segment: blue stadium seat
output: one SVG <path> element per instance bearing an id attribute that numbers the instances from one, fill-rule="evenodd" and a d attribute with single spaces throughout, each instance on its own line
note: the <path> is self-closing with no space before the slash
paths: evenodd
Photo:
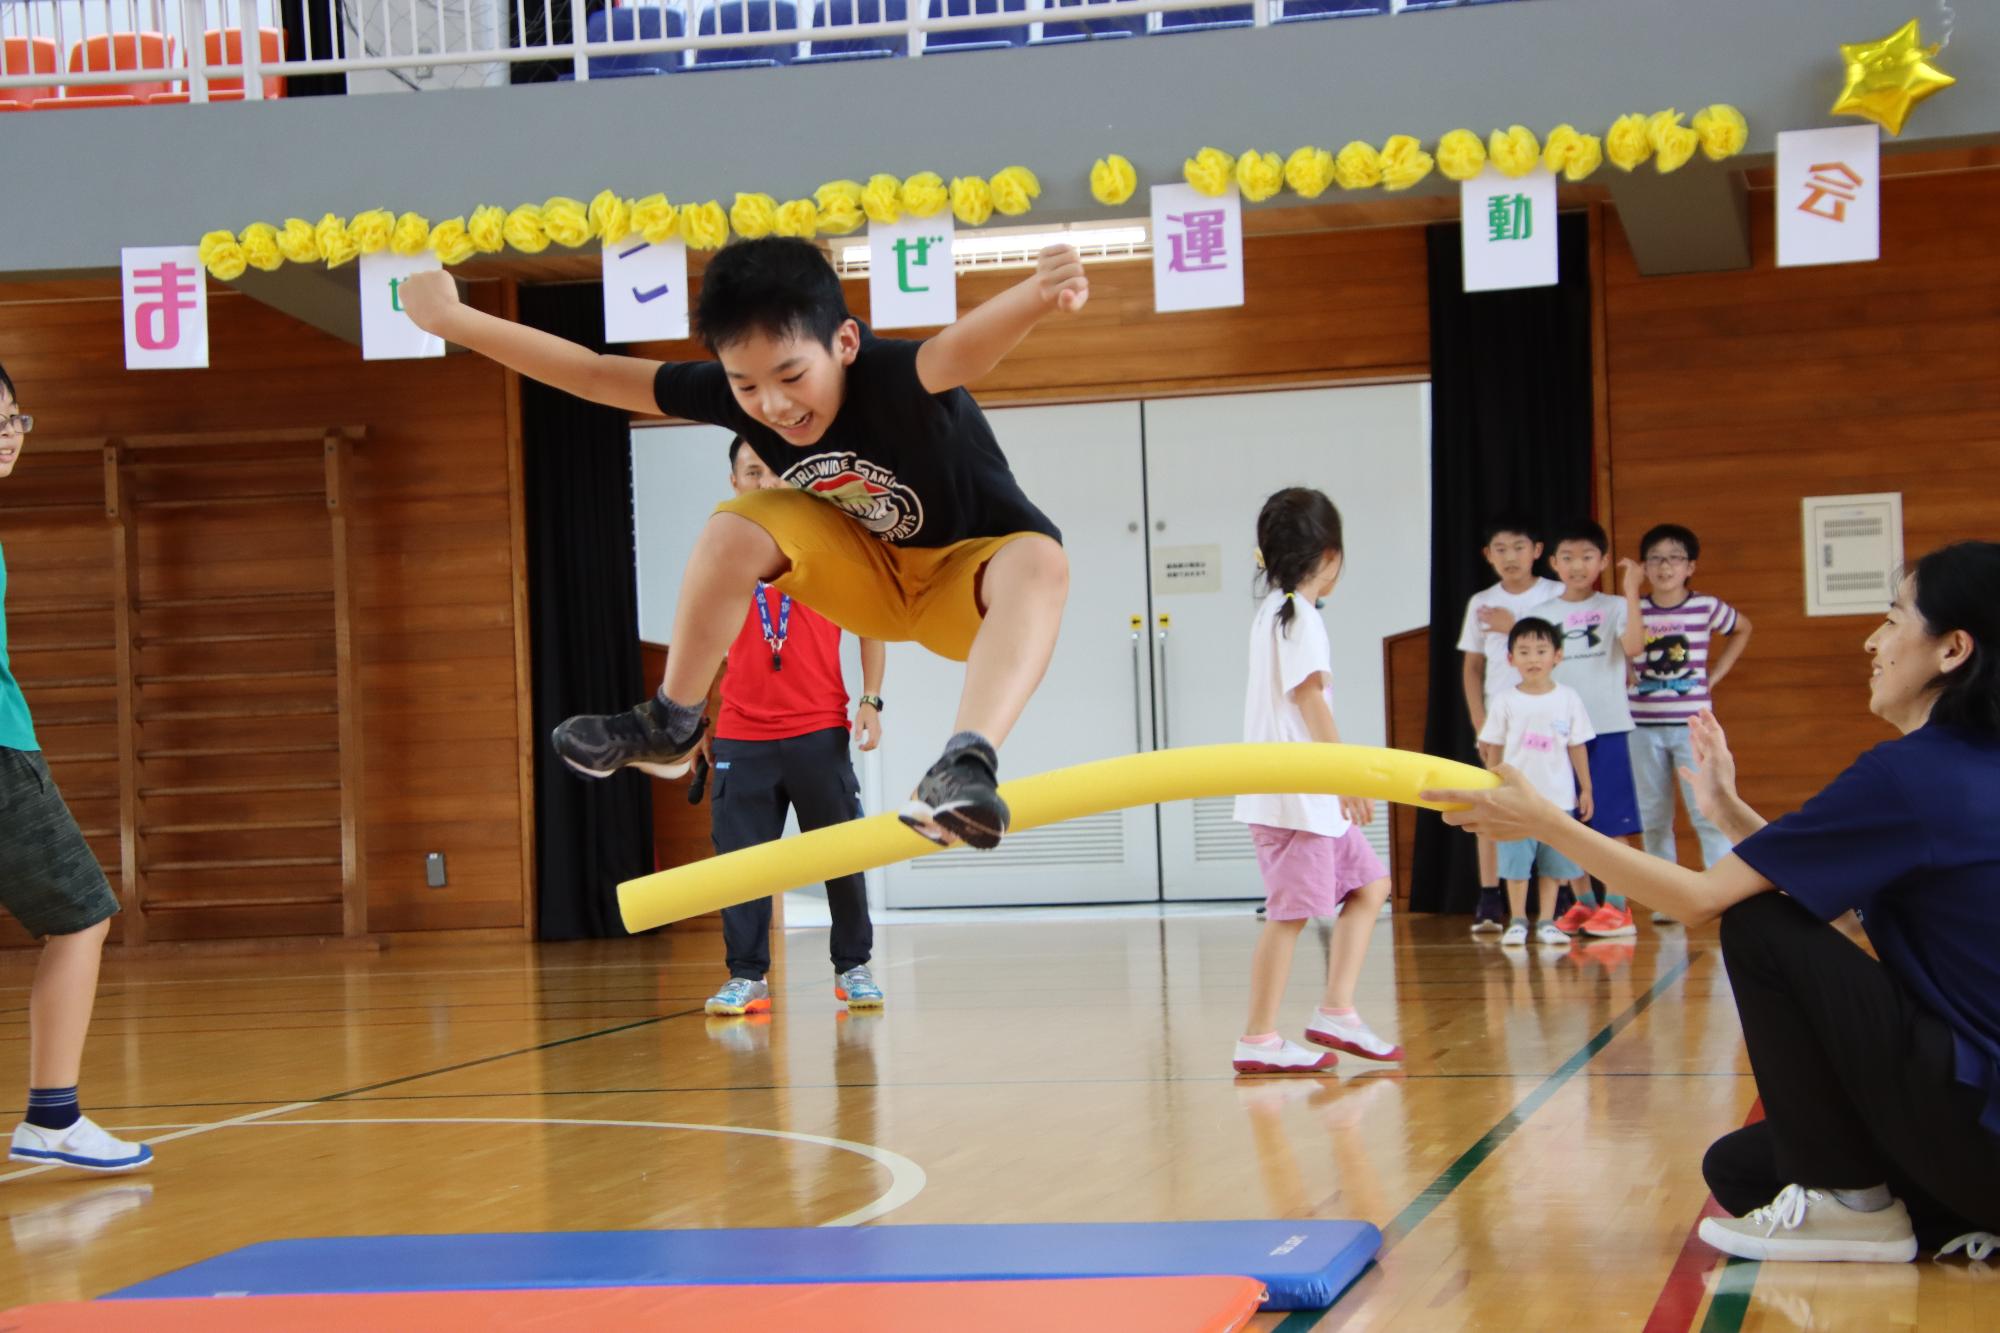
<path id="1" fill-rule="evenodd" d="M 589 13 L 586 26 L 587 39 L 593 43 L 681 37 L 685 34 L 685 17 L 676 6 L 608 9 Z M 592 79 L 640 77 L 670 73 L 682 66 L 682 54 L 672 51 L 656 51 L 626 55 L 592 56 L 589 62 L 589 74 Z M 573 72 L 565 71 L 557 75 L 558 81 L 573 81 Z"/>
<path id="2" fill-rule="evenodd" d="M 926 35 L 924 49 L 926 53 L 954 53 L 967 51 L 1003 49 L 1025 45 L 1029 35 L 1029 28 L 1023 23 L 1018 25 L 930 33 Z M 1027 0 L 930 0 L 929 14 L 932 18 L 1017 14 L 1027 13 Z"/>
<path id="3" fill-rule="evenodd" d="M 1037 46 L 1059 45 L 1086 41 L 1119 39 L 1142 35 L 1146 32 L 1147 16 L 1140 14 L 1104 18 L 1051 21 L 1044 19 L 1040 37 L 1031 40 L 1030 45 Z M 1084 10 L 1109 0 L 1045 0 L 1041 12 L 1047 14 L 1055 10 Z"/>
<path id="4" fill-rule="evenodd" d="M 697 50 L 692 70 L 708 70 L 773 67 L 792 63 L 798 54 L 795 33 L 797 22 L 796 8 L 791 0 L 713 0 L 698 12 L 696 36 L 762 33 L 783 34 L 794 39 L 778 44 L 753 44 Z"/>
<path id="5" fill-rule="evenodd" d="M 876 36 L 856 38 L 822 36 L 856 24 L 904 21 L 908 16 L 907 0 L 820 0 L 815 8 L 808 54 L 797 58 L 795 64 L 845 63 L 860 60 L 888 58 L 903 54 L 907 48 L 905 38 Z"/>
<path id="6" fill-rule="evenodd" d="M 1282 11 L 1276 22 L 1281 23 L 1388 14 L 1390 10 L 1389 0 L 1283 0 Z"/>

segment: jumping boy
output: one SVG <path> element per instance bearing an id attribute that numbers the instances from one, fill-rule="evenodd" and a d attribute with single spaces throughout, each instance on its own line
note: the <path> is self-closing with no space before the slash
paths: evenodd
<path id="1" fill-rule="evenodd" d="M 708 689 L 760 581 L 796 598 L 860 638 L 917 642 L 968 667 L 953 735 L 901 813 L 905 822 L 934 841 L 992 848 L 1007 830 L 1009 812 L 997 792 L 997 751 L 1039 684 L 1054 648 L 1069 583 L 1058 529 L 1024 495 L 967 385 L 991 372 L 1049 310 L 1079 311 L 1088 297 L 1088 279 L 1073 247 L 1045 249 L 1034 272 L 928 340 L 880 339 L 848 314 L 839 279 L 818 248 L 803 240 L 773 237 L 730 244 L 710 259 L 693 321 L 716 361 L 669 363 L 604 354 L 463 306 L 449 274 L 418 275 L 400 289 L 404 307 L 419 326 L 572 395 L 647 415 L 662 414 L 732 428 L 787 485 L 730 498 L 710 517 L 684 573 L 665 677 L 656 696 L 619 715 L 572 717 L 556 729 L 553 743 L 572 769 L 596 777 L 630 765 L 669 778 L 686 771 L 699 742 Z"/>

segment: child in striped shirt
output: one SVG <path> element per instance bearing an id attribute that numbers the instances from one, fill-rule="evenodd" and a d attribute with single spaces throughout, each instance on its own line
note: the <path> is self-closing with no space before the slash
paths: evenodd
<path id="1" fill-rule="evenodd" d="M 1717 597 L 1691 589 L 1701 546 L 1695 532 L 1677 524 L 1660 524 L 1646 532 L 1640 548 L 1650 594 L 1641 599 L 1646 651 L 1637 662 L 1628 694 L 1635 728 L 1629 749 L 1647 853 L 1672 861 L 1676 859 L 1675 796 L 1678 769 L 1694 767 L 1688 725 L 1691 718 L 1712 706 L 1712 692 L 1733 667 L 1749 643 L 1751 620 Z M 1712 866 L 1730 852 L 1729 840 L 1700 812 L 1690 789 L 1681 781 L 1683 799 L 1700 842 L 1705 866 Z M 1656 924 L 1671 920 L 1655 912 Z"/>

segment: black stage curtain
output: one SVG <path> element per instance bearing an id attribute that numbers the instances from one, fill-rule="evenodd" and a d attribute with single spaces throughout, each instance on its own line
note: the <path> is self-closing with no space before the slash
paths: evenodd
<path id="1" fill-rule="evenodd" d="M 1432 226 L 1428 231 L 1432 398 L 1432 499 L 1431 640 L 1426 752 L 1478 763 L 1462 685 L 1462 656 L 1456 646 L 1467 600 L 1495 577 L 1480 554 L 1482 522 L 1503 511 L 1521 510 L 1546 525 L 1593 511 L 1593 404 L 1589 217 L 1570 213 L 1559 218 L 1560 283 L 1552 287 L 1472 294 L 1464 292 L 1460 230 L 1456 224 Z M 1418 812 L 1410 905 L 1420 911 L 1470 912 L 1478 889 L 1475 841 L 1428 811 Z"/>
<path id="2" fill-rule="evenodd" d="M 650 779 L 629 771 L 604 780 L 587 780 L 568 770 L 547 742 L 552 727 L 571 714 L 618 712 L 646 697 L 639 642 L 629 420 L 622 410 L 594 405 L 530 381 L 522 380 L 522 432 L 530 594 L 534 735 L 526 739 L 535 757 L 538 935 L 544 940 L 623 936 L 615 892 L 617 883 L 654 869 Z M 604 350 L 601 290 L 591 284 L 521 288 L 520 321 L 598 351 Z"/>

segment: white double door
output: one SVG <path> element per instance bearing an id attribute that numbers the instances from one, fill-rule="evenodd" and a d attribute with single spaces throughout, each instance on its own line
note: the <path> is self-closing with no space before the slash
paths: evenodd
<path id="1" fill-rule="evenodd" d="M 1072 584 L 1058 645 L 1044 681 L 1002 753 L 1003 780 L 1136 751 L 1241 740 L 1247 631 L 1257 605 L 1255 519 L 1266 496 L 1285 485 L 1311 486 L 1332 496 L 1345 518 L 1346 571 L 1325 608 L 1334 657 L 1335 711 L 1345 740 L 1385 743 L 1381 640 L 1427 622 L 1429 543 L 1428 386 L 1398 385 L 990 411 L 994 429 L 1025 491 L 1063 530 Z M 887 906 L 912 907 L 1251 898 L 1262 894 L 1247 833 L 1231 819 L 1231 800 L 1126 809 L 1011 836 L 994 852 L 952 851 L 889 867 L 883 878 Z M 905 643 L 888 650 L 886 740 L 863 778 L 871 809 L 893 809 L 910 792 L 952 728 L 964 669 Z M 1386 853 L 1386 814 L 1375 830 Z"/>

